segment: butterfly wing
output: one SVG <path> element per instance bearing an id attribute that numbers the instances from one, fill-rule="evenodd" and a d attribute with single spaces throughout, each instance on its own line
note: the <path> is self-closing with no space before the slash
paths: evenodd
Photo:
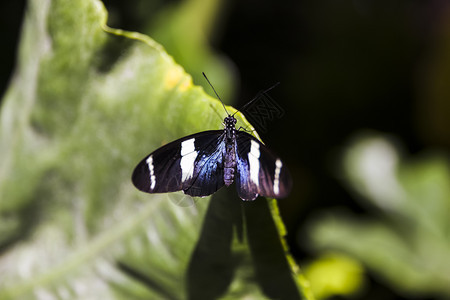
<path id="1" fill-rule="evenodd" d="M 220 130 L 214 130 L 197 133 L 174 141 L 156 150 L 143 159 L 137 166 L 134 171 L 132 177 L 132 181 L 136 188 L 147 193 L 163 193 L 183 190 L 187 194 L 193 196 L 206 196 L 215 192 L 224 185 L 223 174 L 223 157 L 225 149 L 224 136 L 224 131 Z"/>
<path id="2" fill-rule="evenodd" d="M 292 186 L 292 181 L 288 169 L 283 165 L 282 161 L 263 144 L 248 133 L 241 131 L 236 131 L 237 165 L 236 186 L 239 197 L 244 200 L 253 200 L 259 195 L 266 197 L 281 198 L 286 197 L 289 193 Z"/>

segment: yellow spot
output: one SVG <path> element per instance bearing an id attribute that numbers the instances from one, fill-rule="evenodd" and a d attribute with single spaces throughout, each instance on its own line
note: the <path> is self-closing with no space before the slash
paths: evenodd
<path id="1" fill-rule="evenodd" d="M 314 294 L 317 299 L 324 299 L 336 295 L 349 296 L 358 292 L 364 287 L 364 271 L 363 267 L 359 262 L 341 254 L 333 253 L 328 253 L 323 255 L 307 266 L 305 270 L 305 275 L 309 280 Z"/>
<path id="2" fill-rule="evenodd" d="M 182 91 L 186 91 L 188 87 L 192 85 L 192 81 L 190 77 L 184 71 L 181 67 L 172 67 L 165 75 L 164 80 L 165 88 L 168 90 L 172 89 L 177 88 Z"/>

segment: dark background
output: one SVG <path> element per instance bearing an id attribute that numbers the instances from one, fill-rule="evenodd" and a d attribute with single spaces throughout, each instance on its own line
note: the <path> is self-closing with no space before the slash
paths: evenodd
<path id="1" fill-rule="evenodd" d="M 360 214 L 370 214 L 355 201 L 334 174 L 333 164 L 339 159 L 336 155 L 352 135 L 363 129 L 370 129 L 396 136 L 404 145 L 407 152 L 413 154 L 428 149 L 440 149 L 448 152 L 450 141 L 448 114 L 450 105 L 445 96 L 450 94 L 444 82 L 450 81 L 443 70 L 450 69 L 449 54 L 445 54 L 445 45 L 450 39 L 450 6 L 448 1 L 397 1 L 393 0 L 313 1 L 241 1 L 233 0 L 224 7 L 212 38 L 212 44 L 215 50 L 227 56 L 238 68 L 239 84 L 235 105 L 240 108 L 260 90 L 266 88 L 278 81 L 282 83 L 269 93 L 285 111 L 285 116 L 269 124 L 262 136 L 267 145 L 282 157 L 293 173 L 295 186 L 290 198 L 278 202 L 289 233 L 288 240 L 292 253 L 300 261 L 312 255 L 298 238 L 298 233 L 307 217 L 317 211 L 344 206 Z M 0 5 L 0 25 L 3 41 L 1 49 L 0 88 L 3 95 L 15 63 L 17 46 L 25 1 L 3 1 Z M 114 17 L 108 25 L 139 32 L 155 11 L 173 1 L 153 2 L 108 0 L 103 2 Z M 369 287 L 361 297 L 365 299 L 403 299 L 371 277 Z M 142 13 L 142 8 L 148 8 L 148 14 Z"/>

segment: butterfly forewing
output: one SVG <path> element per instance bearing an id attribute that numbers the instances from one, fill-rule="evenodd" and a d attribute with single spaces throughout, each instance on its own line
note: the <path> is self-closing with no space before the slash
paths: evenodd
<path id="1" fill-rule="evenodd" d="M 292 184 L 289 172 L 280 159 L 265 146 L 255 138 L 246 132 L 238 131 L 236 136 L 237 154 L 237 166 L 236 187 L 240 198 L 244 200 L 254 200 L 258 195 L 266 197 L 281 198 L 285 197 L 289 194 Z"/>
<path id="2" fill-rule="evenodd" d="M 132 183 L 140 190 L 149 193 L 161 193 L 178 191 L 182 190 L 187 194 L 193 196 L 206 196 L 212 194 L 223 186 L 223 168 L 222 164 L 224 147 L 223 138 L 224 134 L 224 130 L 214 130 L 197 133 L 174 141 L 156 150 L 141 161 L 135 169 L 132 176 Z"/>
<path id="3" fill-rule="evenodd" d="M 203 141 L 198 143 L 198 155 L 195 161 L 192 178 L 183 184 L 183 189 L 186 194 L 193 196 L 199 196 L 199 197 L 211 195 L 221 188 L 224 184 L 223 176 L 224 177 L 223 159 L 225 150 L 224 135 L 223 131 L 218 131 L 216 138 L 206 145 Z"/>

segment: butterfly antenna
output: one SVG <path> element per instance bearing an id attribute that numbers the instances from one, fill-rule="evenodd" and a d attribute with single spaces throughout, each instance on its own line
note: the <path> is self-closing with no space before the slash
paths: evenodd
<path id="1" fill-rule="evenodd" d="M 205 73 L 203 72 L 202 71 L 203 76 L 204 76 L 208 83 L 211 87 L 215 94 L 222 104 L 224 109 L 226 112 L 229 117 L 230 115 L 226 109 L 226 108 L 223 102 L 213 86 L 210 82 Z"/>
<path id="2" fill-rule="evenodd" d="M 238 112 L 242 111 L 248 106 L 255 101 L 260 97 L 260 95 L 264 94 L 268 92 L 279 85 L 281 83 L 279 82 L 276 83 L 267 89 L 263 91 L 258 93 L 255 97 L 244 105 L 231 116 L 233 116 Z"/>

